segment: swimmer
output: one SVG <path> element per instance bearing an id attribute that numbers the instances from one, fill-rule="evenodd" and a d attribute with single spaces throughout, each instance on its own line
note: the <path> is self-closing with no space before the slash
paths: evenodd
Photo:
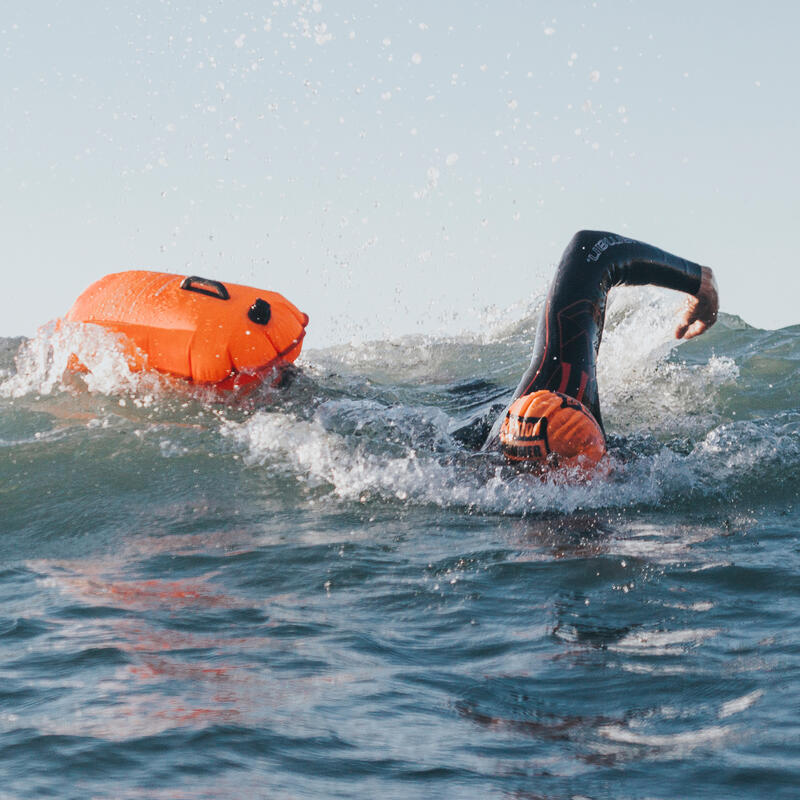
<path id="1" fill-rule="evenodd" d="M 501 449 L 509 460 L 570 464 L 585 460 L 596 463 L 605 452 L 605 436 L 600 409 L 596 372 L 596 359 L 602 335 L 608 290 L 617 285 L 653 285 L 685 292 L 689 297 L 674 336 L 679 339 L 690 339 L 705 332 L 717 319 L 719 301 L 713 270 L 636 240 L 606 232 L 584 230 L 575 234 L 564 252 L 549 291 L 537 332 L 531 363 L 515 390 L 510 406 L 494 423 L 481 450 L 486 451 Z"/>

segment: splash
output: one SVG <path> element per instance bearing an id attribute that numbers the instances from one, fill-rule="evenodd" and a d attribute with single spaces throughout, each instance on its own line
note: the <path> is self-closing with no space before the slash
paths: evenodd
<path id="1" fill-rule="evenodd" d="M 455 375 L 475 377 L 475 370 L 492 373 L 485 363 L 493 357 L 526 362 L 531 317 L 515 321 L 492 336 L 378 342 L 365 354 L 343 349 L 308 353 L 321 374 L 336 365 L 367 368 L 373 381 L 396 381 L 373 398 L 326 401 L 302 421 L 284 413 L 258 413 L 243 422 L 229 423 L 223 432 L 241 448 L 250 467 L 288 470 L 303 484 L 335 500 L 365 502 L 379 499 L 466 509 L 471 513 L 530 514 L 638 506 L 661 507 L 706 501 L 723 504 L 730 496 L 750 496 L 770 487 L 788 486 L 800 468 L 800 432 L 794 415 L 772 416 L 759 421 L 738 420 L 726 408 L 722 393 L 736 388 L 741 369 L 730 355 L 705 355 L 695 342 L 684 360 L 673 337 L 674 299 L 664 293 L 636 290 L 619 294 L 609 311 L 600 367 L 606 425 L 624 443 L 612 448 L 612 474 L 581 482 L 568 475 L 554 474 L 543 480 L 514 472 L 488 459 L 460 451 L 447 433 L 465 422 L 457 404 L 413 405 L 391 396 L 399 378 L 435 382 Z M 412 351 L 411 344 L 427 350 Z"/>
<path id="2" fill-rule="evenodd" d="M 550 512 L 571 513 L 582 509 L 661 504 L 665 499 L 694 491 L 695 477 L 691 460 L 664 449 L 629 466 L 614 460 L 612 473 L 591 478 L 561 470 L 543 477 L 517 472 L 491 457 L 467 454 L 459 450 L 447 434 L 448 418 L 437 409 L 387 409 L 367 400 L 344 403 L 323 403 L 311 420 L 298 420 L 283 412 L 258 412 L 242 422 L 224 421 L 221 433 L 235 443 L 249 467 L 293 475 L 313 497 L 311 503 L 323 498 L 333 502 L 397 502 L 465 510 L 469 513 L 525 515 Z M 364 424 L 351 424 L 355 414 Z"/>
<path id="3" fill-rule="evenodd" d="M 30 395 L 48 395 L 69 389 L 80 382 L 91 392 L 110 394 L 122 391 L 134 392 L 146 388 L 145 384 L 153 384 L 140 374 L 132 372 L 126 358 L 120 336 L 98 326 L 56 321 L 41 327 L 36 335 L 23 343 L 16 357 L 16 373 L 0 384 L 0 397 L 15 398 Z M 76 359 L 89 370 L 79 376 L 72 367 Z"/>
<path id="4" fill-rule="evenodd" d="M 719 392 L 723 387 L 735 385 L 740 371 L 732 358 L 712 354 L 704 364 L 689 364 L 680 359 L 679 341 L 674 338 L 675 305 L 673 296 L 652 288 L 618 289 L 611 295 L 604 336 L 598 359 L 598 378 L 605 424 L 611 432 L 628 434 L 657 430 L 662 437 L 699 436 L 719 421 Z"/>
<path id="5" fill-rule="evenodd" d="M 22 345 L 16 358 L 16 372 L 0 383 L 0 398 L 30 396 L 35 410 L 38 396 L 62 392 L 128 396 L 117 399 L 148 407 L 146 424 L 133 414 L 130 424 L 171 428 L 180 424 L 181 450 L 160 447 L 159 458 L 199 452 L 241 459 L 251 472 L 283 476 L 279 491 L 289 491 L 292 503 L 337 505 L 381 503 L 441 507 L 471 514 L 536 515 L 608 508 L 679 507 L 792 492 L 800 477 L 800 411 L 775 400 L 766 413 L 756 401 L 762 397 L 763 350 L 759 343 L 776 340 L 770 353 L 770 380 L 780 381 L 785 395 L 795 373 L 795 334 L 789 328 L 779 336 L 721 320 L 710 346 L 699 340 L 677 350 L 672 335 L 675 298 L 664 293 L 636 290 L 614 294 L 599 361 L 604 418 L 611 438 L 611 471 L 587 480 L 561 472 L 541 478 L 515 471 L 499 458 L 466 450 L 450 435 L 482 409 L 488 410 L 507 399 L 530 355 L 536 316 L 525 311 L 499 326 L 447 337 L 408 337 L 308 352 L 290 385 L 260 389 L 242 405 L 154 374 L 131 372 L 116 336 L 93 326 L 51 325 Z M 78 376 L 66 369 L 73 353 L 92 371 Z M 761 360 L 746 360 L 752 350 Z M 34 419 L 25 426 L 38 429 Z"/>
<path id="6" fill-rule="evenodd" d="M 218 402 L 219 396 L 207 387 L 193 385 L 183 380 L 152 371 L 134 371 L 129 363 L 131 343 L 125 343 L 123 336 L 98 325 L 75 323 L 57 320 L 40 327 L 34 337 L 23 341 L 14 359 L 16 370 L 0 383 L 0 397 L 10 399 L 32 396 L 44 396 L 64 392 L 76 393 L 87 392 L 99 395 L 129 395 L 136 406 L 148 406 L 159 400 L 179 395 L 206 402 Z"/>

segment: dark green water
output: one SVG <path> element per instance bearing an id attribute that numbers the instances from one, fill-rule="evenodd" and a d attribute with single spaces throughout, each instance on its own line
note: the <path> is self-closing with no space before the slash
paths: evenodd
<path id="1" fill-rule="evenodd" d="M 474 336 L 381 342 L 307 352 L 292 385 L 225 404 L 154 377 L 129 374 L 101 337 L 70 330 L 0 343 L 0 755 L 2 797 L 288 798 L 795 798 L 800 780 L 798 701 L 800 697 L 800 327 L 761 332 L 727 316 L 706 336 L 670 351 L 668 310 L 656 301 L 612 306 L 601 357 L 600 382 L 616 465 L 610 478 L 578 485 L 514 474 L 459 447 L 449 433 L 508 395 L 527 360 L 533 317 Z M 88 378 L 62 377 L 67 354 L 78 348 L 94 369 Z"/>

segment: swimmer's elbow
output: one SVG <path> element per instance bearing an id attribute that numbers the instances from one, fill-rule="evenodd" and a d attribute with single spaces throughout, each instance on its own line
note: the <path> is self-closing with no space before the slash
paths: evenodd
<path id="1" fill-rule="evenodd" d="M 574 234 L 571 241 L 571 244 L 593 244 L 604 237 L 617 235 L 610 232 L 590 229 L 581 229 Z"/>
<path id="2" fill-rule="evenodd" d="M 607 232 L 587 229 L 581 229 L 575 233 L 567 246 L 565 250 L 565 256 L 568 254 L 574 254 L 589 251 L 594 247 L 596 243 L 606 237 L 614 235 Z"/>

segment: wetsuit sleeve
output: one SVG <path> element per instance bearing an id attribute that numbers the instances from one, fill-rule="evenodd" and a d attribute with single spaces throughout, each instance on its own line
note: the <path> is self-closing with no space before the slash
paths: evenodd
<path id="1" fill-rule="evenodd" d="M 617 285 L 655 285 L 696 295 L 700 288 L 702 269 L 700 265 L 639 241 L 607 232 L 584 230 L 576 233 L 565 250 L 550 288 L 538 329 L 531 362 L 511 400 L 542 388 L 572 396 L 587 406 L 602 427 L 596 375 L 596 358 L 602 336 L 608 290 Z M 489 434 L 484 450 L 496 446 L 502 414 Z"/>
<path id="2" fill-rule="evenodd" d="M 619 285 L 652 285 L 677 290 L 693 295 L 697 294 L 701 285 L 702 268 L 699 264 L 686 260 L 649 245 L 631 240 L 624 240 L 632 245 L 627 251 L 612 253 L 604 260 L 606 265 L 605 278 L 609 283 L 609 287 Z M 595 245 L 602 241 L 606 248 L 613 245 L 615 237 L 611 234 L 606 234 Z M 605 251 L 598 253 L 593 250 L 587 254 L 587 259 L 596 258 L 598 262 Z"/>

